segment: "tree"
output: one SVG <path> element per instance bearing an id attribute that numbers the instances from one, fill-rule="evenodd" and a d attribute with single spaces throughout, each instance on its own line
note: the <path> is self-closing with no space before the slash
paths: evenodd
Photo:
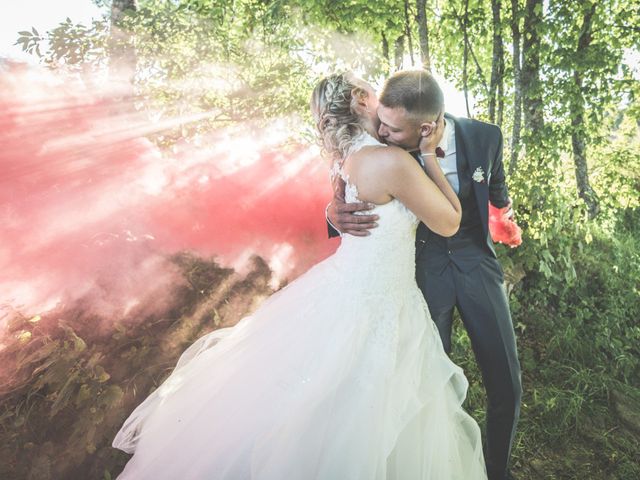
<path id="1" fill-rule="evenodd" d="M 396 39 L 394 43 L 394 65 L 397 70 L 401 69 L 403 65 L 404 50 L 405 44 L 405 34 L 400 34 Z"/>
<path id="2" fill-rule="evenodd" d="M 524 125 L 529 137 L 534 131 L 541 135 L 544 125 L 542 91 L 540 77 L 541 30 L 543 22 L 543 0 L 526 0 L 524 23 L 523 60 L 521 75 L 521 82 L 524 117 Z"/>
<path id="3" fill-rule="evenodd" d="M 510 153 L 509 174 L 511 175 L 516 171 L 519 151 L 520 149 L 520 135 L 522 115 L 521 56 L 520 12 L 519 4 L 519 0 L 511 0 L 511 24 L 513 51 L 512 59 L 513 69 L 513 119 L 511 140 L 510 147 Z"/>
<path id="4" fill-rule="evenodd" d="M 429 48 L 429 32 L 426 11 L 426 0 L 417 0 L 416 4 L 417 8 L 417 18 L 418 28 L 421 59 L 423 68 L 431 73 L 431 62 Z"/>
<path id="5" fill-rule="evenodd" d="M 137 0 L 112 0 L 110 12 L 111 40 L 110 63 L 110 73 L 113 78 L 124 83 L 131 84 L 135 75 L 137 62 L 135 48 L 133 44 L 131 36 L 124 26 L 124 21 L 127 16 L 135 13 L 138 9 L 138 4 Z"/>
<path id="6" fill-rule="evenodd" d="M 493 19 L 492 66 L 489 96 L 489 118 L 492 123 L 496 123 L 496 116 L 498 117 L 498 124 L 502 124 L 502 108 L 498 108 L 498 114 L 496 115 L 496 103 L 502 105 L 502 96 L 504 77 L 504 54 L 500 12 L 501 8 L 501 0 L 491 0 Z"/>
<path id="7" fill-rule="evenodd" d="M 469 21 L 468 20 L 469 0 L 465 0 L 464 7 L 464 14 L 462 22 L 463 34 L 464 37 L 463 64 L 462 76 L 463 80 L 463 90 L 465 99 L 465 103 L 467 115 L 470 119 L 472 116 L 470 110 L 468 94 L 469 90 L 468 83 L 468 59 L 470 46 L 469 44 L 468 25 Z"/>
<path id="8" fill-rule="evenodd" d="M 405 32 L 407 40 L 409 53 L 412 67 L 415 65 L 413 46 L 412 32 L 409 9 L 409 1 L 405 0 L 404 3 Z"/>
<path id="9" fill-rule="evenodd" d="M 583 88 L 583 78 L 580 70 L 577 66 L 572 74 L 576 90 L 571 102 L 572 118 L 571 122 L 572 130 L 571 138 L 578 194 L 586 203 L 590 220 L 595 218 L 599 210 L 597 197 L 589 182 L 586 154 L 586 136 Z M 585 55 L 592 41 L 592 20 L 596 10 L 596 3 L 592 3 L 583 12 L 582 25 L 575 55 L 579 57 Z"/>

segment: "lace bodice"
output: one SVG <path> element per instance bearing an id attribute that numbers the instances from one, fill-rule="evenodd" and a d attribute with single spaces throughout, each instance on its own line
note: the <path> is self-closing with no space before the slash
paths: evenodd
<path id="1" fill-rule="evenodd" d="M 410 285 L 415 285 L 415 234 L 419 219 L 396 198 L 385 204 L 378 205 L 371 211 L 365 213 L 379 214 L 378 227 L 371 230 L 371 235 L 366 237 L 343 235 L 341 245 L 337 253 L 345 265 L 353 263 L 355 269 L 370 288 L 374 289 L 404 288 Z M 351 179 L 344 171 L 344 164 L 348 163 L 350 156 L 365 146 L 375 145 L 385 146 L 369 134 L 363 133 L 356 139 L 343 165 L 335 163 L 332 170 L 332 174 L 341 176 L 345 182 L 345 199 L 347 203 L 359 202 L 357 179 Z"/>

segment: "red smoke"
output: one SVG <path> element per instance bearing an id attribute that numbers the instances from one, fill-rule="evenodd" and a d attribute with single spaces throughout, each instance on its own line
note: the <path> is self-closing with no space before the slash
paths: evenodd
<path id="1" fill-rule="evenodd" d="M 308 145 L 284 145 L 290 133 L 278 123 L 260 131 L 245 125 L 229 130 L 213 132 L 196 147 L 186 142 L 170 155 L 161 152 L 142 135 L 179 125 L 184 119 L 155 124 L 136 112 L 124 114 L 116 92 L 89 90 L 78 80 L 58 76 L 46 70 L 10 65 L 0 76 L 0 303 L 32 314 L 91 294 L 101 315 L 123 313 L 132 305 L 148 303 L 154 308 L 162 308 L 163 293 L 181 280 L 165 259 L 167 255 L 186 249 L 236 266 L 254 253 L 267 259 L 280 277 L 293 277 L 332 252 L 337 244 L 327 240 L 323 209 L 331 194 L 326 163 Z"/>

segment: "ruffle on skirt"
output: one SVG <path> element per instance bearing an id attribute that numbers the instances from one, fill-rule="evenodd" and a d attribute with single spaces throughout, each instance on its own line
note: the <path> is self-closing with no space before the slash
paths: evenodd
<path id="1" fill-rule="evenodd" d="M 478 425 L 461 407 L 469 385 L 460 368 L 451 362 L 445 353 L 423 297 L 415 283 L 375 292 L 347 283 L 336 259 L 332 256 L 265 301 L 255 313 L 230 328 L 219 329 L 200 338 L 184 352 L 171 376 L 129 416 L 112 445 L 133 455 L 118 479 L 336 480 L 473 480 L 486 478 Z"/>

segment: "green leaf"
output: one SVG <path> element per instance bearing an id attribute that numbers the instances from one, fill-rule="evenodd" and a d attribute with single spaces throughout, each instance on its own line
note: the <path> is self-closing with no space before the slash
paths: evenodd
<path id="1" fill-rule="evenodd" d="M 76 387 L 76 383 L 75 383 L 79 376 L 78 372 L 74 372 L 73 374 L 69 375 L 67 380 L 60 390 L 56 392 L 55 400 L 52 405 L 49 416 L 52 418 L 64 408 L 68 405 L 70 399 Z"/>
<path id="2" fill-rule="evenodd" d="M 553 273 L 544 260 L 540 260 L 539 267 L 539 271 L 542 272 L 547 279 L 551 278 L 553 275 Z"/>
<path id="3" fill-rule="evenodd" d="M 77 394 L 75 399 L 75 403 L 76 407 L 78 407 L 82 405 L 85 401 L 93 397 L 91 389 L 87 384 L 82 384 Z"/>
<path id="4" fill-rule="evenodd" d="M 99 404 L 109 408 L 113 407 L 119 404 L 124 396 L 124 392 L 120 386 L 116 385 L 109 385 L 102 393 L 100 396 Z"/>
<path id="5" fill-rule="evenodd" d="M 98 365 L 97 365 L 94 370 L 95 375 L 98 382 L 103 383 L 110 379 L 110 375 L 106 372 L 102 366 Z"/>

